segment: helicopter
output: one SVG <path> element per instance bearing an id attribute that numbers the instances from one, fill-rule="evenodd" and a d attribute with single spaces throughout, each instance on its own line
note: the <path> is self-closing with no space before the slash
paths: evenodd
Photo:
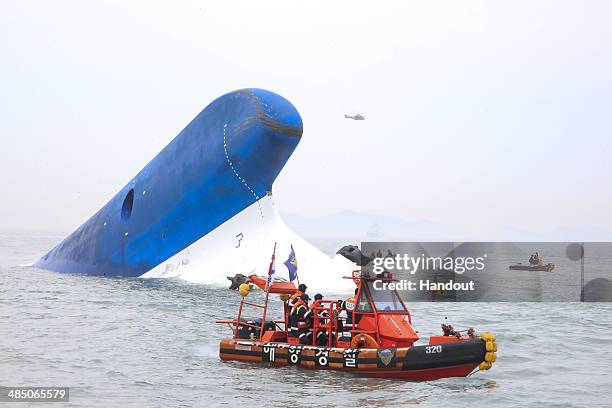
<path id="1" fill-rule="evenodd" d="M 350 119 L 352 119 L 356 121 L 365 120 L 365 117 L 361 114 L 357 113 L 359 114 L 349 115 L 345 114 L 344 117 Z"/>

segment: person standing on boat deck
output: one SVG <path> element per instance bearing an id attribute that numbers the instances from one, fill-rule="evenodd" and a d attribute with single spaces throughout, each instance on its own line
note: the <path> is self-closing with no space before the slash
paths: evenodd
<path id="1" fill-rule="evenodd" d="M 314 296 L 314 300 L 305 316 L 305 319 L 309 322 L 313 320 L 315 307 L 319 305 L 320 300 L 322 300 L 323 296 L 319 293 Z"/>
<path id="2" fill-rule="evenodd" d="M 301 344 L 312 344 L 312 331 L 309 327 L 306 317 L 308 310 L 308 306 L 309 297 L 307 294 L 303 293 L 297 301 L 292 312 L 295 323 L 297 326 L 297 332 L 299 340 Z"/>
<path id="3" fill-rule="evenodd" d="M 323 297 L 319 294 L 316 294 L 313 302 L 308 308 L 307 312 L 304 314 L 303 319 L 304 324 L 303 322 L 302 328 L 307 331 L 312 332 L 313 327 L 313 323 L 314 309 L 318 303 L 318 301 Z"/>
<path id="4" fill-rule="evenodd" d="M 323 298 L 322 294 L 319 293 L 314 296 L 314 300 L 308 311 L 305 316 L 305 320 L 308 325 L 308 329 L 312 335 L 314 327 L 314 319 L 317 318 L 324 317 L 325 312 L 316 313 L 316 307 L 320 306 L 320 302 Z M 326 330 L 319 330 L 315 340 L 317 345 L 325 345 L 328 339 L 328 335 Z M 317 314 L 317 316 L 314 315 Z"/>
<path id="5" fill-rule="evenodd" d="M 301 297 L 301 295 L 306 293 L 307 287 L 305 284 L 301 284 L 298 286 L 298 290 L 289 298 L 290 303 L 294 302 L 296 299 Z"/>
<path id="6" fill-rule="evenodd" d="M 289 334 L 293 337 L 299 337 L 298 328 L 298 320 L 295 315 L 296 305 L 300 299 L 303 294 L 305 294 L 307 287 L 305 284 L 300 284 L 297 291 L 292 294 L 287 303 L 289 307 L 291 307 L 289 315 Z"/>
<path id="7" fill-rule="evenodd" d="M 355 290 L 355 295 L 351 297 L 344 300 L 338 300 L 339 309 L 338 310 L 338 314 L 344 312 L 346 316 L 345 319 L 338 315 L 338 332 L 341 337 L 352 337 L 351 330 L 356 326 L 357 322 L 353 323 L 353 312 L 356 306 L 358 289 L 357 287 Z"/>
<path id="8" fill-rule="evenodd" d="M 301 296 L 296 297 L 292 297 L 287 303 L 290 308 L 288 321 L 289 327 L 289 335 L 297 338 L 299 335 L 298 321 L 299 322 L 298 310 L 302 311 L 302 307 L 308 307 L 301 298 Z"/>

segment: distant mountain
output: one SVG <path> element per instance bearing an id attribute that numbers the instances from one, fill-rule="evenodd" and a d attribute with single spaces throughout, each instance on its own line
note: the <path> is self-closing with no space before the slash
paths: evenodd
<path id="1" fill-rule="evenodd" d="M 346 244 L 357 244 L 362 241 L 404 241 L 417 242 L 436 241 L 445 242 L 486 241 L 490 242 L 499 241 L 518 242 L 522 241 L 543 242 L 565 242 L 612 241 L 612 231 L 601 227 L 585 226 L 564 226 L 544 231 L 529 231 L 511 227 L 500 228 L 493 231 L 477 233 L 473 231 L 468 231 L 460 227 L 438 223 L 427 220 L 416 220 L 410 221 L 386 215 L 362 213 L 348 210 L 319 218 L 310 218 L 298 215 L 286 213 L 281 213 L 283 220 L 295 231 L 307 239 L 317 242 L 319 246 L 327 242 L 330 249 Z"/>
<path id="2" fill-rule="evenodd" d="M 591 226 L 564 226 L 545 231 L 535 232 L 527 231 L 511 227 L 500 228 L 497 232 L 497 240 L 510 241 L 524 241 L 547 242 L 607 242 L 612 241 L 612 231 L 604 228 Z"/>
<path id="3" fill-rule="evenodd" d="M 307 238 L 318 238 L 322 237 L 335 238 L 347 238 L 358 241 L 398 241 L 402 240 L 423 241 L 432 240 L 447 241 L 466 236 L 466 232 L 459 228 L 424 220 L 409 221 L 385 215 L 362 213 L 351 211 L 344 211 L 320 218 L 309 218 L 295 214 L 281 213 L 283 220 L 295 231 Z"/>

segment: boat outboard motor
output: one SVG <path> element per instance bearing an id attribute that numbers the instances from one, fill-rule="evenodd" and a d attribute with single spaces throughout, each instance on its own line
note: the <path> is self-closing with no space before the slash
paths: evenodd
<path id="1" fill-rule="evenodd" d="M 364 266 L 368 264 L 371 260 L 371 258 L 362 254 L 362 253 L 358 247 L 354 245 L 346 245 L 337 251 L 337 253 L 343 256 L 354 263 L 359 266 Z"/>

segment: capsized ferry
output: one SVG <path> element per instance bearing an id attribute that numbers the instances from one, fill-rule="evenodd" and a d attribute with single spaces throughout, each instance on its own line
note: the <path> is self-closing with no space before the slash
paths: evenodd
<path id="1" fill-rule="evenodd" d="M 192 282 L 210 284 L 224 284 L 226 275 L 240 273 L 265 273 L 269 255 L 267 251 L 276 240 L 281 251 L 288 253 L 292 247 L 301 255 L 301 272 L 309 276 L 313 285 L 325 281 L 330 274 L 341 277 L 351 273 L 354 265 L 340 254 L 331 258 L 292 231 L 282 220 L 272 194 L 274 182 L 302 139 L 303 120 L 294 105 L 280 95 L 263 89 L 249 88 L 227 93 L 214 100 L 201 112 L 164 148 L 113 197 L 87 221 L 34 263 L 34 267 L 63 273 L 150 278 L 179 278 Z M 336 278 L 336 290 L 350 289 L 350 282 Z"/>
<path id="2" fill-rule="evenodd" d="M 442 324 L 443 335 L 430 337 L 427 345 L 414 345 L 419 339 L 417 332 L 413 329 L 411 315 L 396 290 L 390 290 L 388 285 L 374 285 L 376 281 L 389 282 L 395 281 L 388 271 L 371 277 L 356 271 L 348 279 L 352 279 L 356 286 L 355 296 L 344 301 L 324 300 L 315 300 L 310 307 L 313 317 L 309 327 L 302 325 L 300 331 L 308 336 L 293 336 L 291 319 L 292 297 L 298 290 L 292 282 L 274 282 L 270 285 L 268 279 L 252 276 L 240 288 L 241 299 L 236 320 L 218 320 L 217 323 L 227 324 L 232 331 L 232 337 L 221 341 L 219 355 L 221 359 L 266 364 L 272 366 L 292 365 L 314 369 L 340 370 L 371 377 L 394 378 L 416 381 L 434 380 L 449 377 L 464 377 L 476 371 L 490 369 L 497 358 L 497 345 L 494 334 L 488 333 L 478 334 L 472 329 L 456 333 L 450 325 Z M 283 301 L 284 320 L 266 320 L 270 294 L 280 294 Z M 265 291 L 265 300 L 263 304 L 248 302 L 249 282 Z M 244 319 L 246 307 L 261 309 L 262 319 Z"/>

